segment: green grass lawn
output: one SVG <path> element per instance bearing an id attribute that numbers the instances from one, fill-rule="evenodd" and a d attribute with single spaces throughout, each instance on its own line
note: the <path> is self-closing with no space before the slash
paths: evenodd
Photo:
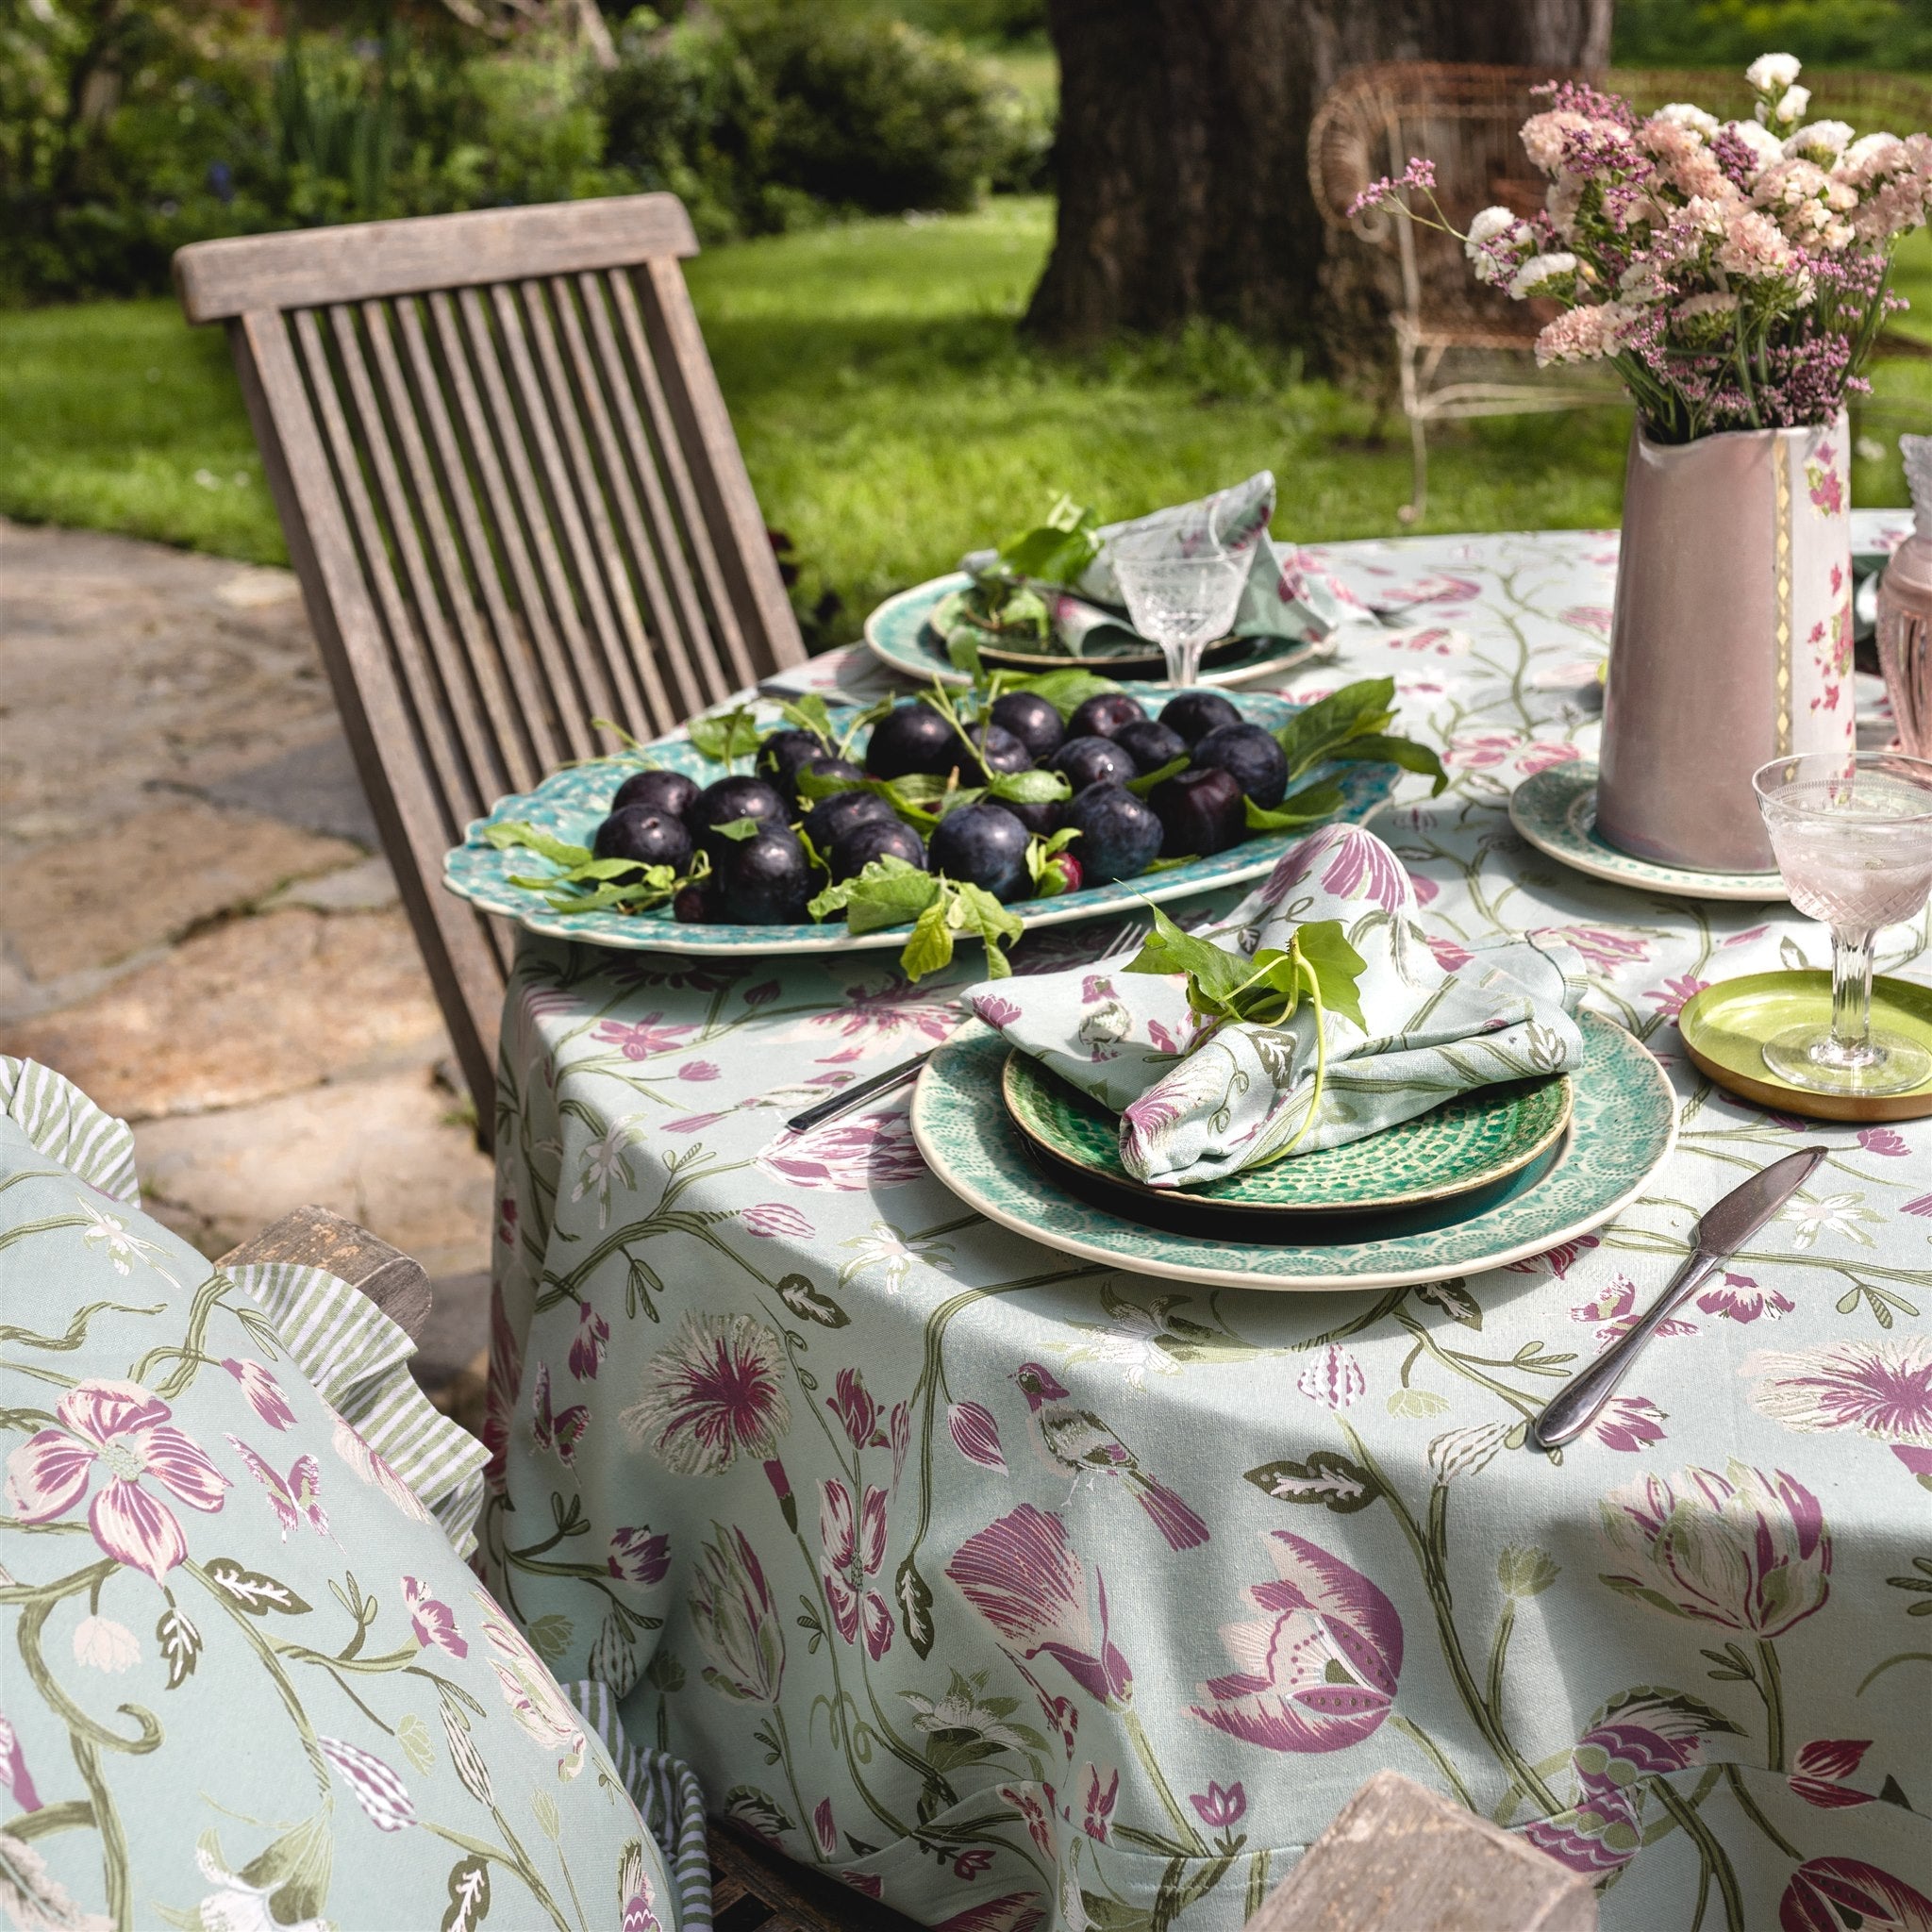
<path id="1" fill-rule="evenodd" d="M 1025 525 L 1062 489 L 1117 517 L 1184 498 L 1269 466 L 1279 479 L 1276 534 L 1306 539 L 1392 534 L 1409 484 L 1407 438 L 1398 417 L 1373 441 L 1373 408 L 1216 331 L 1076 358 L 1050 355 L 1017 338 L 1014 327 L 1051 239 L 1050 203 L 1005 199 L 968 218 L 869 223 L 711 250 L 690 266 L 695 298 L 767 520 L 789 531 L 811 573 L 844 598 L 843 632 L 887 591 L 952 566 L 963 550 Z M 169 300 L 0 313 L 0 514 L 134 533 L 248 559 L 279 560 L 285 554 L 219 331 L 189 331 Z M 1429 529 L 1560 527 L 1616 522 L 1627 413 L 1607 408 L 1444 428 L 1433 442 Z M 1899 429 L 1932 429 L 1932 362 L 1887 362 L 1855 426 L 1887 452 L 1855 465 L 1855 499 L 1864 505 L 1905 501 L 1893 440 Z M 1900 276 L 1932 335 L 1932 243 L 1914 237 Z"/>

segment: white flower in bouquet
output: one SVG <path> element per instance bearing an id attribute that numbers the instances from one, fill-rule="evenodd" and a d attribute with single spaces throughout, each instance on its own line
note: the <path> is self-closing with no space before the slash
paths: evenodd
<path id="1" fill-rule="evenodd" d="M 1844 153 L 1855 138 L 1855 130 L 1848 123 L 1833 120 L 1824 120 L 1806 124 L 1783 143 L 1787 158 L 1807 159 L 1828 168 Z"/>
<path id="2" fill-rule="evenodd" d="M 1734 121 L 1724 125 L 1719 134 L 1732 136 L 1751 151 L 1755 161 L 1754 174 L 1785 158 L 1784 145 L 1781 138 L 1755 121 Z"/>
<path id="3" fill-rule="evenodd" d="M 1576 256 L 1566 251 L 1533 256 L 1519 267 L 1507 286 L 1507 292 L 1518 299 L 1540 297 L 1571 298 L 1576 291 L 1580 266 Z"/>
<path id="4" fill-rule="evenodd" d="M 1745 74 L 1746 83 L 1757 92 L 1769 95 L 1781 94 L 1795 82 L 1801 70 L 1801 62 L 1792 55 L 1782 53 L 1768 53 L 1759 57 L 1747 67 Z"/>
<path id="5" fill-rule="evenodd" d="M 1786 279 L 1800 270 L 1797 251 L 1783 230 L 1769 217 L 1757 209 L 1742 209 L 1731 215 L 1717 252 L 1717 265 L 1730 275 L 1756 281 Z"/>
<path id="6" fill-rule="evenodd" d="M 1893 134 L 1880 131 L 1858 138 L 1843 150 L 1833 168 L 1835 176 L 1856 189 L 1862 190 L 1882 177 L 1908 167 L 1909 158 L 1906 143 Z"/>
<path id="7" fill-rule="evenodd" d="M 1795 126 L 1808 109 L 1811 91 L 1800 85 L 1789 89 L 1774 102 L 1759 104 L 1758 114 L 1775 127 Z"/>
<path id="8" fill-rule="evenodd" d="M 1619 300 L 1596 304 L 1583 304 L 1566 310 L 1544 326 L 1535 343 L 1535 358 L 1539 367 L 1600 359 L 1614 353 L 1621 345 L 1623 333 L 1640 311 Z"/>
<path id="9" fill-rule="evenodd" d="M 1464 240 L 1464 252 L 1476 280 L 1488 284 L 1507 280 L 1523 258 L 1535 251 L 1535 239 L 1528 225 L 1507 208 L 1491 207 L 1476 214 Z"/>
<path id="10" fill-rule="evenodd" d="M 1754 187 L 1753 200 L 1758 207 L 1773 212 L 1794 242 L 1816 244 L 1834 254 L 1850 244 L 1855 233 L 1843 217 L 1858 208 L 1858 193 L 1808 159 L 1790 158 L 1764 171 Z"/>
<path id="11" fill-rule="evenodd" d="M 1684 121 L 1667 118 L 1668 108 L 1642 124 L 1638 131 L 1641 143 L 1655 159 L 1671 187 L 1683 195 L 1719 199 L 1733 197 L 1739 192 L 1712 153 L 1704 130 Z M 1711 135 L 1719 130 L 1715 118 L 1706 115 Z"/>
<path id="12" fill-rule="evenodd" d="M 1525 122 L 1520 133 L 1525 153 L 1533 165 L 1545 174 L 1554 175 L 1561 169 L 1565 139 L 1570 135 L 1585 130 L 1591 124 L 1585 115 L 1572 110 L 1553 110 L 1533 116 Z"/>
<path id="13" fill-rule="evenodd" d="M 1690 103 L 1671 103 L 1657 110 L 1650 122 L 1679 126 L 1708 141 L 1718 133 L 1721 124 L 1716 116 Z"/>

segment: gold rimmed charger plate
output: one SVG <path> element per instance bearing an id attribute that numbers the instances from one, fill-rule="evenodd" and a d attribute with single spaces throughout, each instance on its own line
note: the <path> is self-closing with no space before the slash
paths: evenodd
<path id="1" fill-rule="evenodd" d="M 1726 980 L 1700 991 L 1681 1009 L 1677 1024 L 1691 1060 L 1717 1085 L 1760 1107 L 1806 1117 L 1844 1122 L 1903 1121 L 1932 1115 L 1932 1081 L 1899 1094 L 1878 1096 L 1823 1093 L 1786 1082 L 1765 1064 L 1761 1050 L 1777 1033 L 1796 1024 L 1829 1023 L 1832 981 L 1827 971 L 1771 971 Z M 1875 1029 L 1898 1033 L 1932 1050 L 1932 989 L 1890 976 L 1876 976 L 1873 983 L 1872 1024 Z"/>
<path id="2" fill-rule="evenodd" d="M 1498 1084 L 1453 1097 L 1427 1112 L 1357 1141 L 1274 1161 L 1203 1186 L 1179 1191 L 1149 1189 L 1126 1172 L 1118 1154 L 1118 1117 L 1036 1059 L 1013 1050 L 1002 1069 L 1001 1092 L 1008 1116 L 1029 1142 L 1046 1157 L 1098 1184 L 1143 1196 L 1148 1210 L 1167 1213 L 1179 1204 L 1249 1225 L 1278 1217 L 1396 1210 L 1436 1206 L 1498 1187 L 1542 1158 L 1560 1140 L 1573 1115 L 1573 1087 L 1567 1074 Z"/>

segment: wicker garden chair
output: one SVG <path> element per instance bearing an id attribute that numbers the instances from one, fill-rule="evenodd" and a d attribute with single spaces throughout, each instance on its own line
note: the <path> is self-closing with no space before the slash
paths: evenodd
<path id="1" fill-rule="evenodd" d="M 597 716 L 650 738 L 806 654 L 679 268 L 698 247 L 683 206 L 664 193 L 209 242 L 180 250 L 174 272 L 188 321 L 225 323 L 271 487 L 352 750 L 476 1108 L 480 1141 L 492 1135 L 496 1036 L 509 956 L 507 931 L 441 889 L 442 857 L 470 821 L 561 763 L 598 754 Z"/>
<path id="2" fill-rule="evenodd" d="M 1425 508 L 1428 424 L 1440 420 L 1559 409 L 1621 399 L 1608 385 L 1568 378 L 1439 379 L 1448 356 L 1459 352 L 1526 354 L 1554 305 L 1517 302 L 1474 281 L 1458 242 L 1392 208 L 1372 209 L 1350 220 L 1349 205 L 1374 178 L 1399 174 L 1411 154 L 1436 162 L 1439 199 L 1451 221 L 1463 227 L 1479 208 L 1499 203 L 1525 215 L 1542 204 L 1546 184 L 1523 154 L 1518 130 L 1544 104 L 1530 92 L 1540 83 L 1578 76 L 1573 70 L 1391 61 L 1348 70 L 1323 100 L 1309 132 L 1309 172 L 1316 205 L 1330 228 L 1350 230 L 1374 252 L 1395 341 L 1397 388 L 1410 429 L 1414 469 L 1413 498 L 1399 513 L 1413 522 Z M 1816 76 L 1810 118 L 1840 117 L 1863 131 L 1882 126 L 1909 131 L 1932 120 L 1932 84 L 1906 75 L 1829 72 Z M 1729 117 L 1751 114 L 1753 96 L 1741 75 L 1683 71 L 1614 71 L 1597 79 L 1643 112 L 1685 99 Z"/>

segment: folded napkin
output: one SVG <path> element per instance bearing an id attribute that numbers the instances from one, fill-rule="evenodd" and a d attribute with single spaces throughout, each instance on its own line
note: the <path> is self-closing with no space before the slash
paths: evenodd
<path id="1" fill-rule="evenodd" d="M 1126 534 L 1159 533 L 1177 558 L 1188 555 L 1207 530 L 1226 549 L 1254 545 L 1249 574 L 1229 636 L 1322 641 L 1357 611 L 1347 594 L 1300 549 L 1277 543 L 1266 531 L 1276 501 L 1273 472 L 1263 471 L 1244 481 L 1189 504 L 1168 508 L 1101 528 L 1102 549 L 1070 591 L 1048 595 L 1050 612 L 1059 645 L 1074 658 L 1090 660 L 1144 652 L 1150 648 L 1122 615 L 1125 604 L 1109 559 L 1108 541 Z M 978 576 L 996 563 L 996 551 L 970 553 L 960 568 Z"/>
<path id="2" fill-rule="evenodd" d="M 1357 991 L 1369 1031 L 1333 1010 L 1325 1013 L 1326 1073 L 1317 1112 L 1292 1151 L 1297 1155 L 1362 1139 L 1486 1084 L 1572 1070 L 1582 1060 L 1582 1036 L 1574 1017 L 1584 988 L 1582 959 L 1566 942 L 1537 933 L 1434 953 L 1414 920 L 1414 890 L 1404 866 L 1382 841 L 1357 825 L 1329 825 L 1297 843 L 1212 937 L 1244 955 L 1287 944 L 1301 923 L 1337 919 L 1366 965 Z M 1267 1160 L 1301 1130 L 1313 1097 L 1317 1055 L 1314 1008 L 1305 1001 L 1284 1024 L 1213 1023 L 1190 1010 L 1184 977 L 1126 973 L 1116 966 L 986 982 L 967 995 L 978 1017 L 1121 1117 L 1120 1152 L 1126 1172 L 1153 1188 L 1184 1188 L 1220 1179 Z"/>

